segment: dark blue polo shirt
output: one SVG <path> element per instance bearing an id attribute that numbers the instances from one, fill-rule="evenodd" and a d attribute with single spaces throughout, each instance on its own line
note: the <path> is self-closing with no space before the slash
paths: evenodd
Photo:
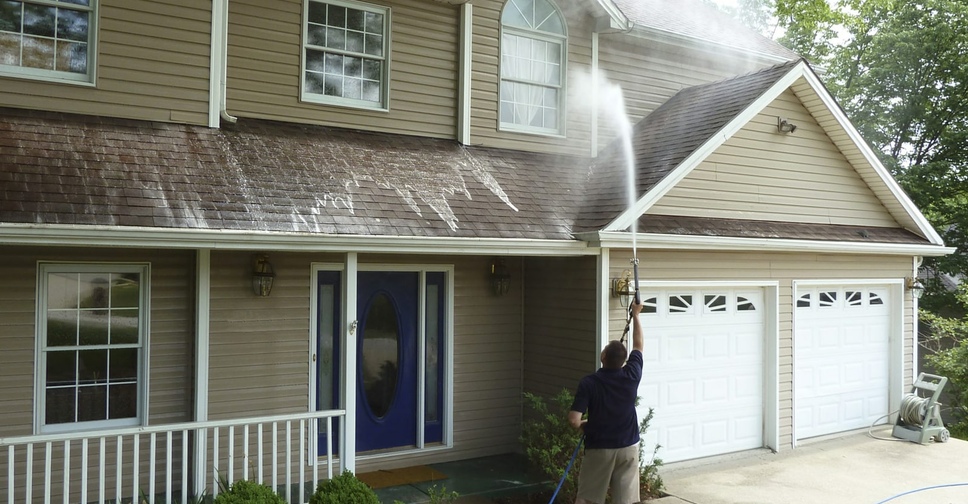
<path id="1" fill-rule="evenodd" d="M 584 413 L 588 411 L 588 421 L 584 428 L 586 448 L 594 449 L 607 448 L 623 448 L 639 443 L 639 428 L 635 406 L 640 379 L 642 374 L 643 358 L 640 351 L 634 349 L 630 354 L 626 364 L 620 369 L 611 369 L 601 368 L 595 373 L 581 378 L 571 410 Z"/>

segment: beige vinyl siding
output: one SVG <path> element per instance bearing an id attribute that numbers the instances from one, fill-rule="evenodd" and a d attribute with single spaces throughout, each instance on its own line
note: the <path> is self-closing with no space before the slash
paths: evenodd
<path id="1" fill-rule="evenodd" d="M 591 33 L 596 19 L 575 5 L 560 1 L 556 3 L 568 22 L 567 71 L 565 88 L 566 98 L 564 111 L 566 123 L 563 137 L 532 134 L 499 130 L 500 34 L 501 11 L 506 2 L 498 0 L 487 0 L 474 3 L 471 99 L 471 144 L 492 147 L 542 152 L 559 152 L 571 154 L 587 154 L 589 148 L 590 130 L 590 115 L 580 104 L 587 98 L 574 95 L 575 74 L 589 73 L 591 65 Z"/>
<path id="2" fill-rule="evenodd" d="M 524 348 L 525 355 L 524 376 L 524 391 L 550 397 L 565 388 L 573 392 L 580 378 L 597 370 L 599 354 L 596 321 L 596 257 L 590 256 L 574 258 L 550 258 L 530 259 L 525 263 L 528 286 L 525 302 L 526 306 Z"/>
<path id="3" fill-rule="evenodd" d="M 212 299 L 210 363 L 210 419 L 217 419 L 307 411 L 309 406 L 310 348 L 309 320 L 312 263 L 343 263 L 343 255 L 270 253 L 276 276 L 269 298 L 257 298 L 251 291 L 251 253 L 212 252 Z M 516 451 L 519 428 L 522 363 L 522 268 L 520 259 L 507 259 L 512 278 L 511 293 L 499 297 L 492 294 L 488 276 L 490 257 L 389 256 L 362 254 L 358 257 L 360 270 L 370 265 L 402 264 L 454 265 L 454 342 L 453 449 L 361 460 L 357 464 L 360 471 L 489 455 Z"/>
<path id="4" fill-rule="evenodd" d="M 621 87 L 629 120 L 635 124 L 684 88 L 717 81 L 755 71 L 776 64 L 747 56 L 741 57 L 714 47 L 689 47 L 618 33 L 602 33 L 599 38 L 599 67 L 609 81 Z M 605 148 L 615 135 L 615 126 L 609 123 L 607 116 L 600 114 L 598 149 Z"/>
<path id="5" fill-rule="evenodd" d="M 207 124 L 208 115 L 211 3 L 191 0 L 99 0 L 96 87 L 4 76 L 0 80 L 4 91 L 0 96 L 0 106 L 158 121 Z"/>
<path id="6" fill-rule="evenodd" d="M 886 209 L 791 91 L 786 91 L 720 147 L 648 210 L 649 214 L 743 219 L 887 227 L 900 227 Z M 777 117 L 787 118 L 799 127 L 793 134 L 779 134 L 776 127 Z"/>
<path id="7" fill-rule="evenodd" d="M 443 3 L 414 0 L 394 0 L 387 2 L 370 2 L 390 9 L 390 75 L 389 112 L 327 105 L 300 101 L 302 12 L 304 0 L 278 0 L 270 4 L 257 0 L 234 0 L 230 2 L 227 83 L 227 108 L 230 114 L 246 117 L 299 122 L 411 135 L 445 138 L 456 138 L 459 19 L 459 7 Z"/>
<path id="8" fill-rule="evenodd" d="M 192 417 L 194 302 L 193 253 L 184 251 L 46 248 L 4 246 L 0 273 L 4 276 L 5 294 L 0 294 L 0 380 L 0 437 L 29 435 L 33 433 L 34 404 L 35 325 L 37 266 L 38 261 L 65 263 L 90 262 L 117 263 L 150 263 L 150 325 L 147 340 L 150 347 L 148 408 L 150 425 L 189 421 Z M 76 494 L 80 488 L 80 442 L 72 444 L 72 491 Z M 58 444 L 52 452 L 54 473 L 52 481 L 62 481 L 63 459 L 62 444 Z M 43 445 L 35 446 L 34 459 L 35 474 L 43 474 L 44 455 Z M 97 467 L 99 444 L 90 445 L 89 467 Z M 34 496 L 43 495 L 43 479 L 34 477 Z M 89 471 L 89 486 L 96 489 L 98 475 L 95 468 Z M 25 486 L 19 479 L 15 493 L 19 501 L 23 501 Z M 145 438 L 142 442 L 142 458 L 147 461 L 149 441 Z M 0 460 L 0 474 L 7 474 L 5 455 Z M 114 455 L 113 440 L 107 443 L 108 454 Z M 24 464 L 25 453 L 17 453 L 19 464 Z M 107 484 L 113 489 L 113 473 L 107 477 Z M 132 456 L 129 451 L 123 456 L 130 461 Z M 22 476 L 23 466 L 17 468 L 17 473 Z"/>
<path id="9" fill-rule="evenodd" d="M 640 251 L 640 280 L 647 281 L 727 282 L 732 281 L 775 281 L 779 283 L 779 307 L 778 314 L 779 336 L 779 409 L 780 449 L 790 449 L 793 440 L 793 280 L 824 280 L 836 285 L 839 280 L 882 280 L 901 279 L 911 274 L 911 257 L 895 256 L 782 253 L 674 251 Z M 909 386 L 913 365 L 913 334 L 911 322 L 913 314 L 910 296 L 906 292 L 904 302 L 904 362 L 903 369 L 905 386 Z M 625 312 L 614 302 L 609 313 L 610 337 L 614 339 L 619 337 L 624 326 Z M 610 277 L 616 277 L 622 273 L 630 255 L 628 251 L 612 250 Z"/>

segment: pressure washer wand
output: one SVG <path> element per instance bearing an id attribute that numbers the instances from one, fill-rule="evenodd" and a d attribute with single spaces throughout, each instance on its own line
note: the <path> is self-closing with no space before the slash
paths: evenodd
<path id="1" fill-rule="evenodd" d="M 639 287 L 639 278 L 638 269 L 639 261 L 637 257 L 633 256 L 631 260 L 633 266 L 634 284 L 635 293 L 634 300 L 636 304 L 641 303 Z"/>

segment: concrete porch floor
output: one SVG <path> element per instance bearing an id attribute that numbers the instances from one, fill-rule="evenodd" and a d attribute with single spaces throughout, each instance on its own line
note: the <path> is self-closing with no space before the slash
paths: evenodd
<path id="1" fill-rule="evenodd" d="M 765 451 L 757 451 L 663 466 L 660 470 L 669 496 L 652 502 L 659 504 L 797 504 L 801 503 L 848 504 L 927 504 L 968 503 L 968 442 L 956 439 L 943 443 L 918 444 L 906 441 L 883 441 L 870 438 L 865 430 L 801 444 L 798 448 L 775 454 Z M 874 429 L 875 436 L 891 438 L 891 426 L 882 426 Z M 915 490 L 939 485 L 960 485 L 921 491 Z"/>
<path id="2" fill-rule="evenodd" d="M 528 471 L 525 456 L 518 454 L 507 454 L 431 465 L 429 466 L 446 475 L 446 479 L 378 489 L 376 492 L 382 504 L 393 504 L 398 500 L 406 504 L 421 504 L 430 502 L 429 491 L 431 487 L 445 488 L 447 492 L 455 491 L 460 495 L 459 504 L 477 504 L 492 503 L 492 499 L 515 494 L 523 494 L 544 488 L 547 483 Z"/>

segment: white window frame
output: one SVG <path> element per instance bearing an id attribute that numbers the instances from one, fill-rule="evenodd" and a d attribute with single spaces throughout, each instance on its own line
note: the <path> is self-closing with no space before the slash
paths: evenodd
<path id="1" fill-rule="evenodd" d="M 564 137 L 566 121 L 566 96 L 568 35 L 566 18 L 553 0 L 546 0 L 554 8 L 562 24 L 562 34 L 558 35 L 553 33 L 535 30 L 529 30 L 518 27 L 504 25 L 502 20 L 499 37 L 498 99 L 497 103 L 498 130 L 555 137 Z M 552 43 L 560 44 L 559 80 L 560 84 L 556 86 L 527 80 L 504 77 L 503 67 L 505 66 L 503 47 L 505 33 L 529 39 Z M 502 115 L 502 85 L 505 81 L 533 85 L 545 88 L 554 88 L 558 90 L 557 118 L 557 128 L 540 128 L 504 121 Z M 512 7 L 510 0 L 506 3 L 500 14 L 503 20 L 504 10 Z"/>
<path id="2" fill-rule="evenodd" d="M 37 270 L 36 328 L 34 416 L 34 432 L 39 434 L 71 432 L 121 427 L 142 426 L 147 425 L 148 405 L 150 288 L 150 265 L 145 263 L 91 263 L 39 262 Z M 138 396 L 136 417 L 122 419 L 46 424 L 46 380 L 47 360 L 46 356 L 47 328 L 46 319 L 48 292 L 48 283 L 47 278 L 49 273 L 137 273 L 141 275 L 139 322 L 139 343 Z"/>
<path id="3" fill-rule="evenodd" d="M 362 2 L 338 0 L 303 0 L 302 36 L 300 54 L 300 72 L 299 76 L 300 90 L 300 100 L 304 102 L 372 110 L 386 112 L 390 110 L 389 99 L 391 55 L 391 8 Z M 372 59 L 382 60 L 381 90 L 380 103 L 376 103 L 365 100 L 333 96 L 308 92 L 306 88 L 306 54 L 309 49 L 341 53 L 339 54 L 358 56 L 363 59 Z M 383 15 L 383 57 L 379 58 L 369 55 L 319 46 L 309 46 L 309 7 L 312 2 L 378 13 Z"/>
<path id="4" fill-rule="evenodd" d="M 83 74 L 78 73 L 25 67 L 20 65 L 10 65 L 0 64 L 0 76 L 12 77 L 85 86 L 94 86 L 96 82 L 99 5 L 99 0 L 90 0 L 90 6 L 79 5 L 58 0 L 16 0 L 25 4 L 29 4 L 68 8 L 75 10 L 90 12 L 88 27 L 87 73 Z"/>

